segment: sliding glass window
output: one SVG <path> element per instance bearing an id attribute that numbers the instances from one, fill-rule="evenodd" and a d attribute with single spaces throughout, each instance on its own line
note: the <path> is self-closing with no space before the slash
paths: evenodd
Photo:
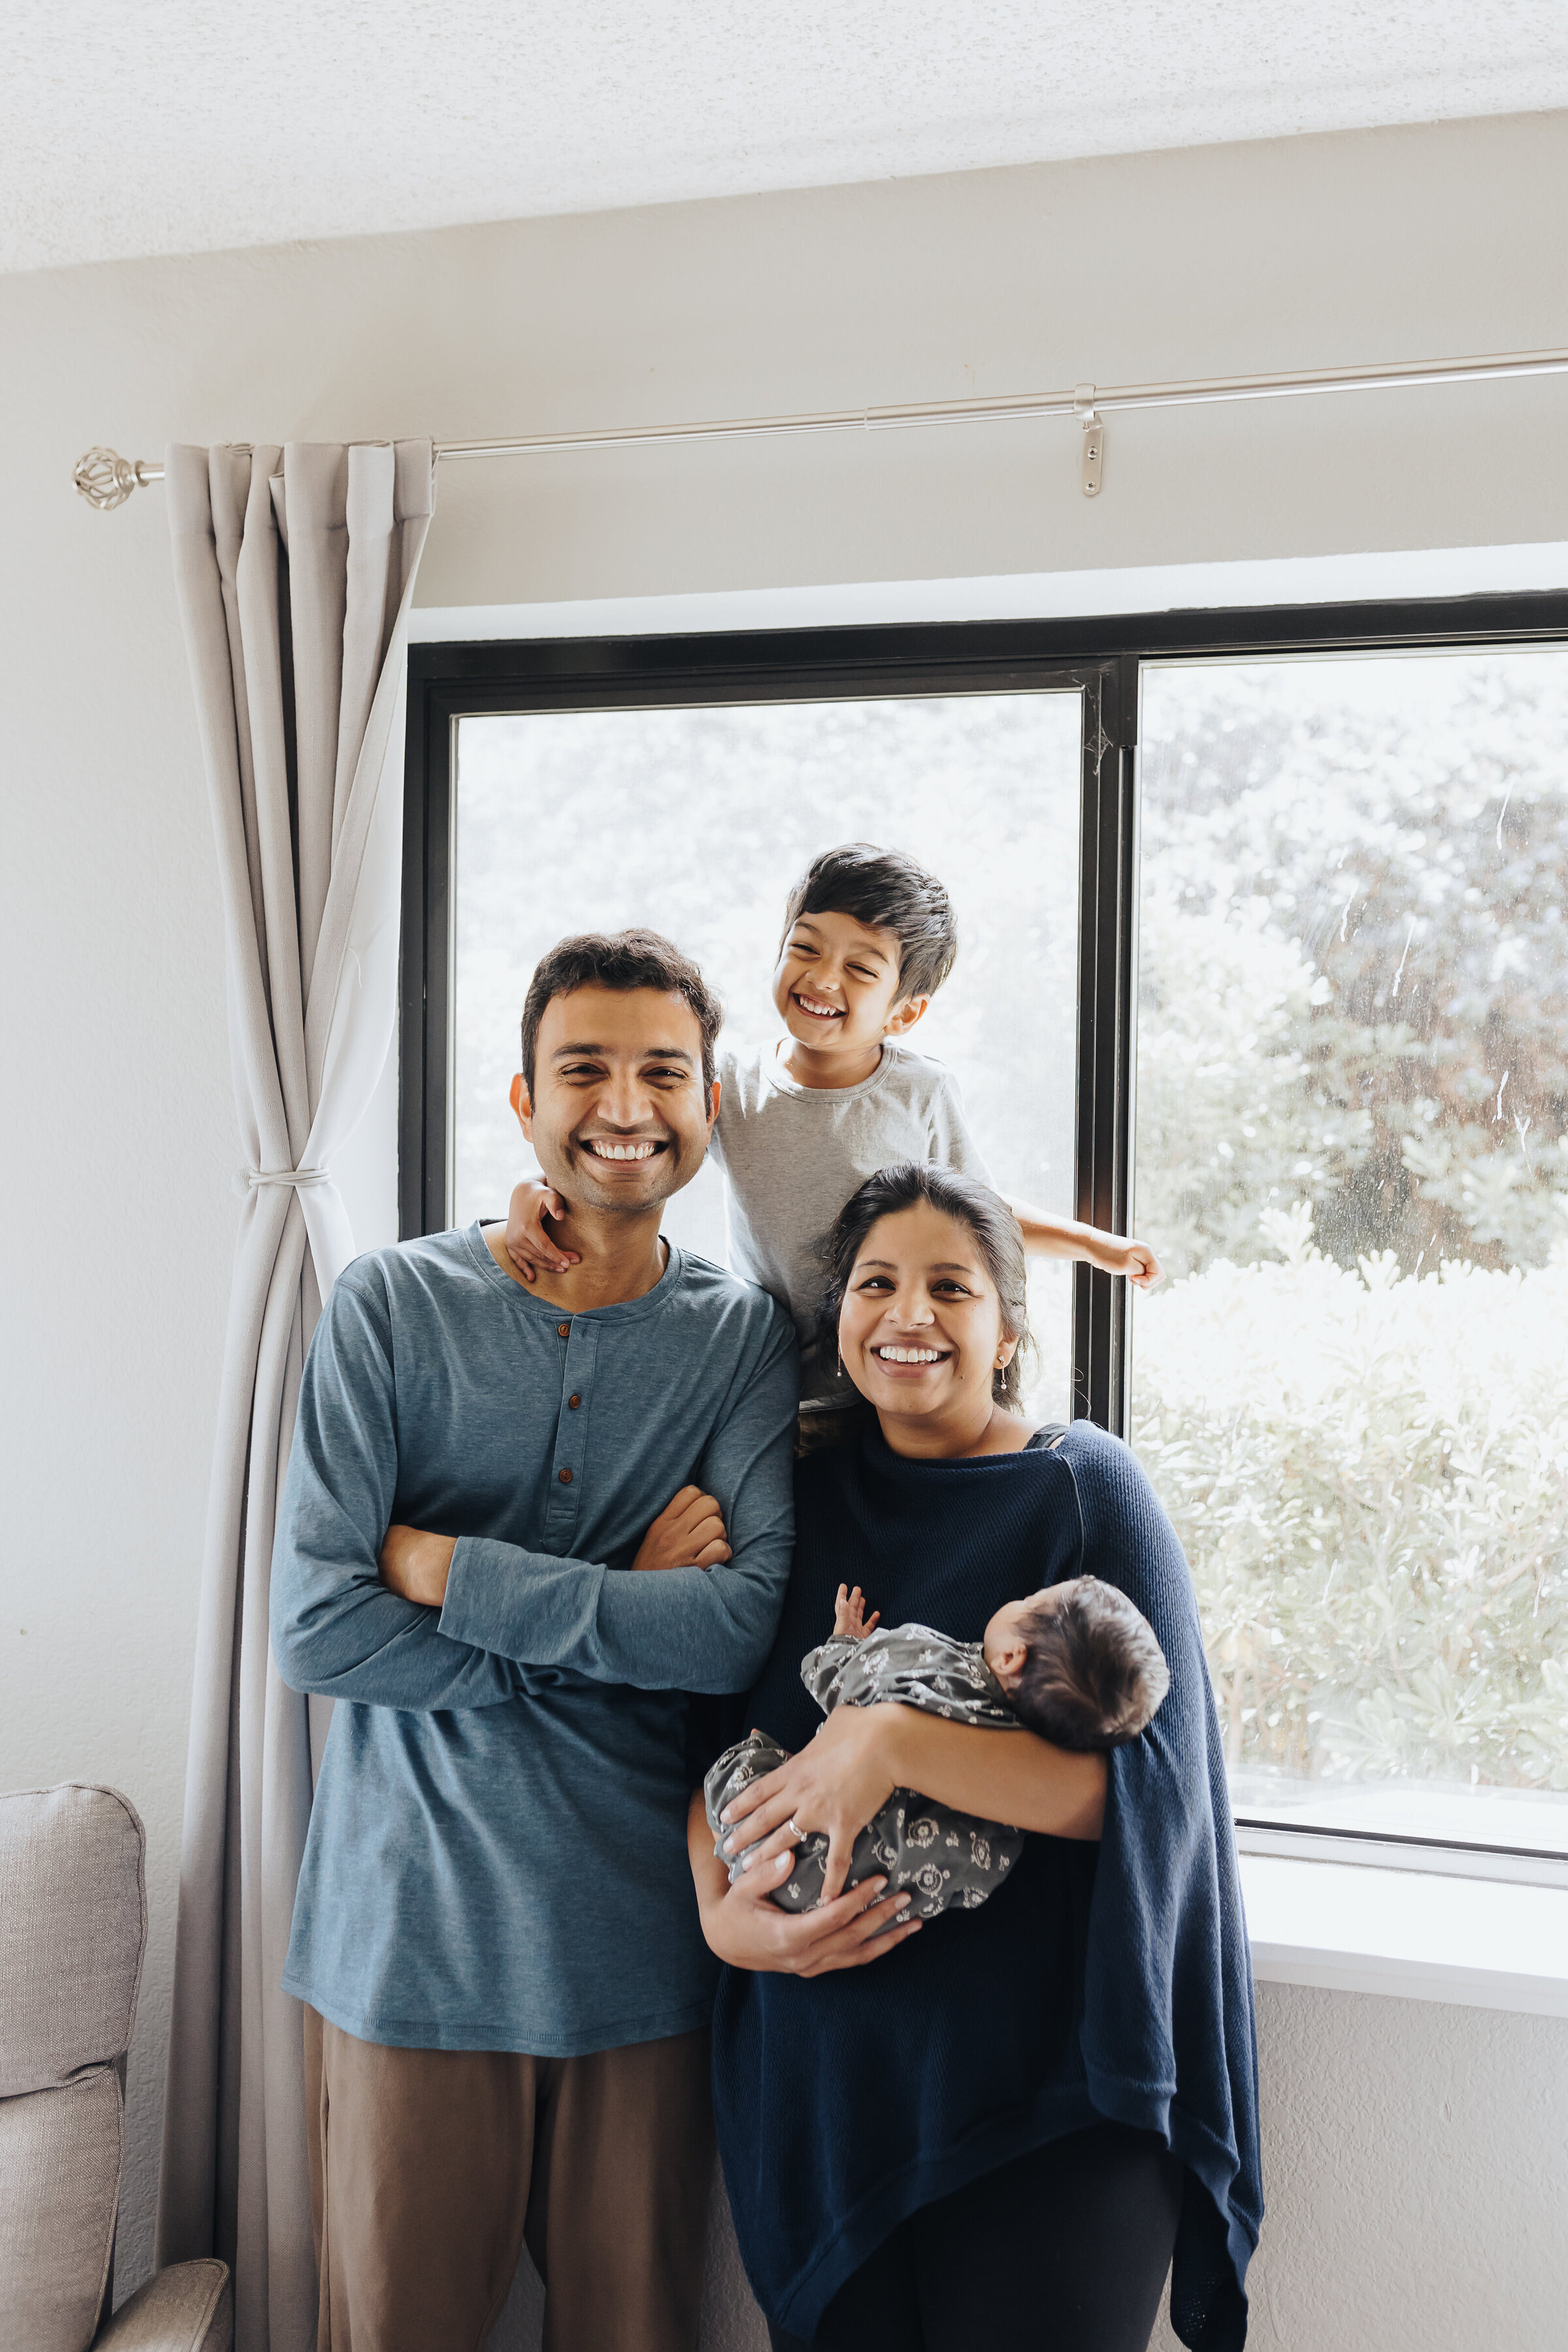
<path id="1" fill-rule="evenodd" d="M 1139 1228 L 1156 1238 L 1173 1278 L 1134 1308 L 1130 1435 L 1178 1527 L 1194 1570 L 1237 1811 L 1258 1821 L 1563 1851 L 1568 1836 L 1568 650 L 1551 648 L 1146 667 L 1142 684 L 1135 1192 Z"/>
<path id="2" fill-rule="evenodd" d="M 1079 816 L 1085 726 L 1082 687 L 1065 681 L 1027 691 L 868 694 L 453 713 L 449 737 L 449 991 L 447 1024 L 447 1214 L 454 1223 L 498 1213 L 529 1160 L 508 1104 L 522 997 L 538 955 L 567 932 L 647 925 L 671 937 L 697 960 L 727 1007 L 721 1051 L 770 1045 L 782 1030 L 770 994 L 788 889 L 816 852 L 836 842 L 870 839 L 903 847 L 942 877 L 954 901 L 963 948 L 956 971 L 907 1043 L 956 1075 L 971 1127 L 999 1188 L 1070 1216 L 1074 1204 Z M 1068 1265 L 1046 1262 L 1031 1273 L 1030 1407 L 1045 1418 L 1070 1412 L 1072 1287 Z M 723 1184 L 711 1164 L 668 1208 L 665 1230 L 720 1263 L 727 1251 Z"/>
<path id="3" fill-rule="evenodd" d="M 1132 1443 L 1174 1520 L 1193 1567 L 1238 1818 L 1258 1839 L 1340 1837 L 1435 1861 L 1486 1847 L 1502 1869 L 1568 1869 L 1568 606 L 1559 598 L 1486 604 L 753 636 L 415 648 L 411 661 L 404 955 L 401 1196 L 405 1234 L 500 1213 L 527 1156 L 507 1103 L 524 987 L 540 951 L 568 930 L 648 923 L 693 952 L 727 1003 L 726 1046 L 767 1045 L 779 1032 L 769 992 L 787 887 L 817 849 L 855 837 L 904 846 L 947 881 L 963 936 L 958 969 L 910 1042 L 950 1066 L 998 1185 L 1015 1197 L 1138 1233 L 1160 1253 L 1167 1278 L 1137 1300 L 1100 1272 L 1036 1269 L 1031 1411 L 1041 1420 L 1089 1412 Z M 726 1255 L 724 1192 L 711 1168 L 669 1206 L 668 1230 L 716 1260 Z"/>

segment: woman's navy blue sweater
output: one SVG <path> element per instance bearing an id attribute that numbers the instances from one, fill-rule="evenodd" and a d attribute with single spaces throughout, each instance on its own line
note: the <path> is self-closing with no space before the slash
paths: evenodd
<path id="1" fill-rule="evenodd" d="M 1171 1688 L 1148 1731 L 1109 1756 L 1109 1798 L 1100 1845 L 1031 1836 L 1012 1878 L 977 1910 L 949 1912 L 868 1966 L 809 1980 L 726 1969 L 715 2016 L 714 2084 L 721 2151 L 742 2252 L 763 2309 L 780 2328 L 810 2340 L 831 2297 L 898 2222 L 921 2207 L 1054 2138 L 1107 2118 L 1161 2135 L 1189 2172 L 1171 2282 L 1173 2326 L 1194 2352 L 1239 2352 L 1247 2335 L 1245 2274 L 1262 2216 L 1252 1986 L 1221 1747 L 1190 1575 L 1175 1533 L 1131 1451 L 1081 1422 L 1052 1450 L 917 1464 L 892 1454 L 876 1425 L 799 1467 L 795 1566 L 776 1643 L 745 1717 L 794 1751 L 809 1740 L 821 1718 L 799 1680 L 800 1658 L 830 1631 L 837 1585 L 860 1582 L 887 1623 L 911 1619 L 973 1641 L 1002 1602 L 1086 1571 L 1123 1589 L 1152 1624 L 1170 1666 Z"/>

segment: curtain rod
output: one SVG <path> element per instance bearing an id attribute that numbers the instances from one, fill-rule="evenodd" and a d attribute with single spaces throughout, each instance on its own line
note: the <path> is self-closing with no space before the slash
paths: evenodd
<path id="1" fill-rule="evenodd" d="M 1568 349 L 1422 362 L 1400 362 L 1358 369 L 1322 370 L 1105 387 L 1081 383 L 1072 392 L 998 396 L 815 413 L 432 444 L 437 461 L 469 459 L 733 438 L 965 424 L 1049 416 L 1077 416 L 1083 428 L 1080 476 L 1084 495 L 1096 496 L 1101 486 L 1105 415 L 1115 412 L 1300 395 L 1453 383 L 1568 373 Z M 100 512 L 116 509 L 137 489 L 164 478 L 162 463 L 125 459 L 110 449 L 96 446 L 79 460 L 72 476 L 78 492 Z"/>

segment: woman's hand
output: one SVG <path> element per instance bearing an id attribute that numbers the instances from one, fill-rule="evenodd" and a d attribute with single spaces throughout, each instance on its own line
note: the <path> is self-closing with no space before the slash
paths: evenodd
<path id="1" fill-rule="evenodd" d="M 729 1805 L 721 1819 L 733 1828 L 725 1850 L 750 1855 L 752 1874 L 769 1878 L 777 1855 L 797 1844 L 804 1834 L 822 1832 L 830 1839 L 822 1895 L 831 1904 L 843 1891 L 856 1838 L 899 1785 L 891 1762 L 891 1717 L 904 1710 L 886 1706 L 842 1706 L 828 1717 L 807 1747 L 775 1770 L 755 1780 Z"/>
<path id="2" fill-rule="evenodd" d="M 804 1914 L 789 1915 L 765 1899 L 790 1876 L 794 1857 L 786 1849 L 753 1864 L 735 1886 L 729 1886 L 724 1864 L 714 1855 L 701 1791 L 694 1792 L 689 1815 L 689 1850 L 705 1941 L 721 1961 L 751 1971 L 787 1973 L 807 1978 L 864 1965 L 897 1947 L 919 1930 L 921 1921 L 904 1916 L 913 1897 L 906 1894 L 888 1900 L 883 1877 L 864 1881 L 835 1901 Z"/>
<path id="3" fill-rule="evenodd" d="M 831 1899 L 843 1887 L 856 1836 L 897 1787 L 917 1790 L 931 1801 L 959 1811 L 1041 1834 L 1079 1841 L 1100 1840 L 1110 1779 L 1104 1753 L 1064 1750 L 1026 1730 L 984 1727 L 943 1720 L 905 1705 L 887 1702 L 865 1707 L 839 1706 L 805 1748 L 742 1790 L 721 1816 L 731 1827 L 726 1849 L 754 1854 L 753 1870 L 811 1832 L 826 1832 L 830 1841 L 823 1893 Z"/>
<path id="4" fill-rule="evenodd" d="M 380 1552 L 378 1564 L 381 1580 L 392 1591 L 407 1600 L 438 1609 L 443 1605 L 456 1539 L 396 1524 L 389 1527 Z"/>

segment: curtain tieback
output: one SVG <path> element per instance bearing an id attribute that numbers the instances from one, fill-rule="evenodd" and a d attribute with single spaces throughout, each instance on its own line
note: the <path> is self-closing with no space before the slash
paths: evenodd
<path id="1" fill-rule="evenodd" d="M 332 1181 L 331 1171 L 324 1167 L 301 1167 L 297 1169 L 262 1171 L 252 1168 L 241 1171 L 242 1184 L 237 1179 L 236 1188 L 247 1193 L 260 1187 L 281 1186 L 301 1189 Z"/>

